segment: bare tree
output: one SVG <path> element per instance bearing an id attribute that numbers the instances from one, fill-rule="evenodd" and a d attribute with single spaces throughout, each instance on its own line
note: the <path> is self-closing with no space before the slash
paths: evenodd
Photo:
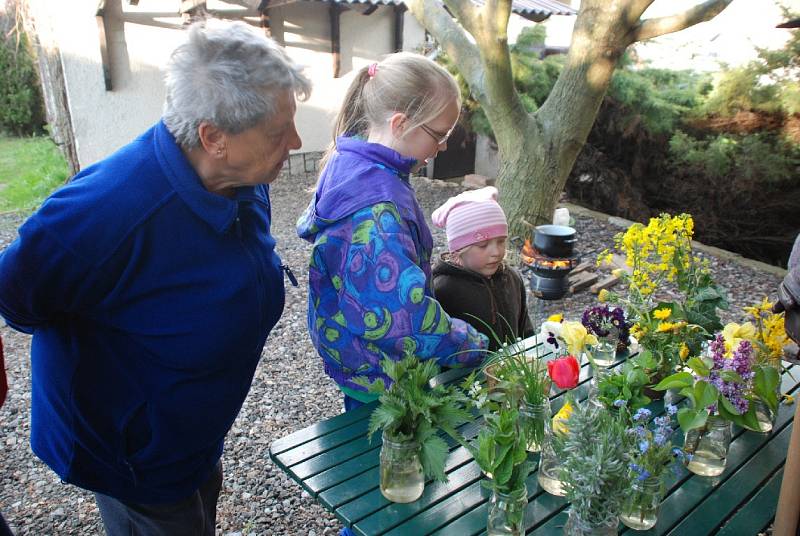
<path id="1" fill-rule="evenodd" d="M 541 107 L 532 113 L 526 111 L 514 86 L 507 37 L 507 30 L 512 0 L 487 0 L 481 5 L 464 0 L 405 0 L 411 12 L 434 37 L 453 60 L 485 112 L 496 137 L 501 163 L 498 181 L 502 204 L 508 215 L 512 235 L 530 235 L 530 226 L 548 222 L 573 165 L 588 136 L 619 60 L 627 47 L 636 42 L 678 31 L 711 19 L 721 12 L 733 0 L 707 0 L 682 13 L 660 18 L 642 19 L 643 13 L 655 0 L 583 0 L 575 23 L 566 63 L 553 89 Z"/>

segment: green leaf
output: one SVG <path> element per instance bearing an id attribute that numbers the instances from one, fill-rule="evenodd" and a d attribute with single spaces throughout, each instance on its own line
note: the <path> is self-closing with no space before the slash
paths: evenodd
<path id="1" fill-rule="evenodd" d="M 721 370 L 720 373 L 720 378 L 726 382 L 730 382 L 742 384 L 744 381 L 739 374 L 732 370 Z"/>
<path id="2" fill-rule="evenodd" d="M 683 407 L 685 408 L 680 408 L 677 414 L 677 419 L 681 428 L 685 432 L 696 428 L 700 428 L 704 426 L 707 420 L 708 414 L 705 409 L 696 410 L 696 409 Z"/>
<path id="3" fill-rule="evenodd" d="M 449 451 L 447 444 L 442 438 L 435 434 L 429 436 L 425 441 L 421 443 L 420 456 L 420 460 L 422 464 L 424 473 L 427 478 L 433 478 L 441 482 L 447 481 L 447 476 L 444 471 L 446 461 Z"/>
<path id="4" fill-rule="evenodd" d="M 683 371 L 672 375 L 665 378 L 652 388 L 658 391 L 663 391 L 674 388 L 680 388 L 692 386 L 694 379 L 691 373 Z"/>
<path id="5" fill-rule="evenodd" d="M 704 381 L 697 381 L 694 387 L 693 397 L 695 408 L 700 409 L 705 408 L 715 403 L 719 395 L 719 393 L 716 387 Z"/>
<path id="6" fill-rule="evenodd" d="M 718 409 L 723 410 L 723 409 L 731 415 L 737 416 L 741 415 L 740 413 L 731 403 L 724 395 L 719 397 L 720 404 L 718 405 Z"/>
<path id="7" fill-rule="evenodd" d="M 697 357 L 693 357 L 687 361 L 687 365 L 699 376 L 705 377 L 709 375 L 710 371 L 708 365 L 701 359 Z"/>
<path id="8" fill-rule="evenodd" d="M 780 382 L 780 374 L 775 368 L 768 366 L 762 366 L 755 369 L 754 384 L 754 390 L 757 396 L 773 411 L 777 410 L 778 402 L 777 390 Z"/>

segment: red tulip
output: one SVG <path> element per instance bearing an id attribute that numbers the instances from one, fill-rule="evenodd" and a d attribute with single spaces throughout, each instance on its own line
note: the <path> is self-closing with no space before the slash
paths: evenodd
<path id="1" fill-rule="evenodd" d="M 562 389 L 572 389 L 577 385 L 580 371 L 580 366 L 576 358 L 571 355 L 565 356 L 567 357 L 552 360 L 547 362 L 548 373 L 550 377 L 557 386 Z"/>

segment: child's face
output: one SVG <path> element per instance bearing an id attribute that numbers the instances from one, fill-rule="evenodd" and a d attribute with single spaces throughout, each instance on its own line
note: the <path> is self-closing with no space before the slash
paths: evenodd
<path id="1" fill-rule="evenodd" d="M 463 266 L 486 277 L 492 276 L 500 266 L 505 256 L 506 250 L 506 237 L 499 237 L 476 243 L 464 249 L 460 254 L 461 261 Z"/>
<path id="2" fill-rule="evenodd" d="M 406 132 L 395 142 L 395 149 L 404 156 L 417 159 L 417 164 L 411 168 L 414 172 L 425 166 L 427 162 L 436 156 L 439 151 L 446 150 L 448 137 L 458 119 L 460 112 L 458 103 L 455 99 L 450 101 L 442 112 L 437 117 Z"/>

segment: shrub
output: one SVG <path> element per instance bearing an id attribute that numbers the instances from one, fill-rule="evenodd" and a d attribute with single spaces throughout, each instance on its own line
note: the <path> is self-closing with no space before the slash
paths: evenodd
<path id="1" fill-rule="evenodd" d="M 3 74 L 0 78 L 0 129 L 5 129 L 17 135 L 29 135 L 42 132 L 45 123 L 44 112 L 37 73 L 27 36 L 23 33 L 9 33 L 1 32 L 0 37 L 0 70 Z"/>

